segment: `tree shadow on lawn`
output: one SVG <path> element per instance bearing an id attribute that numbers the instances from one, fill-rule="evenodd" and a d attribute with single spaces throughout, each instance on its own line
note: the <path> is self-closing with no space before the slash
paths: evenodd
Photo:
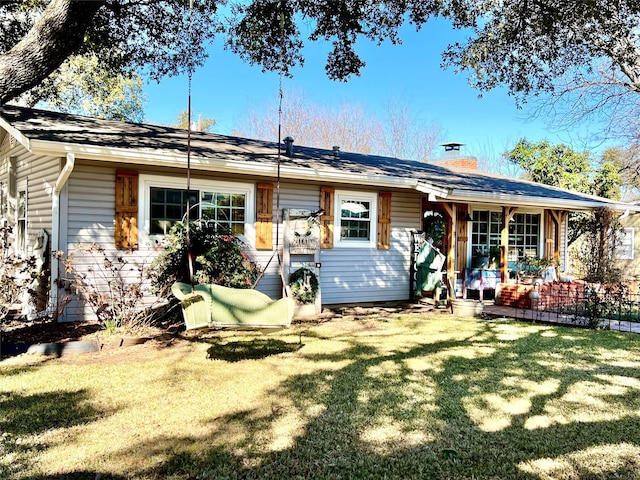
<path id="1" fill-rule="evenodd" d="M 264 445 L 274 426 L 287 412 L 253 412 L 216 419 L 210 441 L 238 422 L 250 422 L 249 435 L 236 445 L 218 446 L 201 454 L 180 454 L 178 463 L 171 459 L 162 466 L 162 474 L 204 476 L 208 478 L 473 478 L 541 478 L 535 462 L 541 459 L 554 459 L 605 445 L 629 444 L 640 447 L 640 420 L 636 412 L 639 406 L 640 372 L 633 368 L 603 361 L 593 365 L 593 346 L 588 341 L 590 333 L 559 329 L 567 335 L 548 336 L 546 327 L 518 338 L 505 339 L 499 324 L 482 324 L 474 336 L 459 340 L 418 344 L 401 351 L 381 353 L 378 348 L 352 340 L 350 349 L 340 353 L 312 355 L 319 361 L 351 361 L 345 368 L 295 376 L 274 392 L 292 401 L 296 411 L 307 419 L 291 446 L 272 452 Z M 583 464 L 570 459 L 565 467 L 573 478 L 640 478 L 640 464 L 635 456 L 624 454 L 603 466 L 603 472 L 597 472 L 599 461 Z M 560 405 L 575 402 L 575 408 L 589 408 L 590 401 L 604 404 L 603 417 L 584 422 L 578 418 L 560 419 L 552 412 Z M 575 389 L 584 383 L 593 396 L 581 404 Z M 493 420 L 484 424 L 473 416 L 476 409 L 492 413 Z M 613 377 L 630 378 L 625 389 L 611 384 Z M 615 353 L 616 341 L 609 341 L 610 353 Z"/>
<path id="2" fill-rule="evenodd" d="M 31 462 L 31 457 L 49 446 L 41 443 L 39 435 L 49 430 L 60 428 L 67 428 L 89 422 L 103 416 L 106 412 L 97 410 L 88 403 L 93 397 L 86 389 L 76 391 L 61 391 L 30 395 L 23 395 L 16 393 L 0 394 L 0 451 L 9 458 L 14 457 L 9 467 L 4 467 L 0 463 L 0 478 L 10 478 L 12 473 L 18 473 L 27 469 Z M 3 472 L 3 468 L 10 470 Z"/>
<path id="3" fill-rule="evenodd" d="M 207 358 L 214 360 L 222 360 L 230 362 L 236 362 L 244 360 L 254 360 L 263 359 L 273 355 L 290 352 L 296 352 L 305 345 L 301 343 L 291 343 L 285 342 L 279 339 L 268 338 L 264 339 L 260 338 L 243 341 L 234 341 L 230 342 L 218 341 L 209 347 L 207 351 Z"/>
<path id="4" fill-rule="evenodd" d="M 303 359 L 336 366 L 293 376 L 269 393 L 283 399 L 283 408 L 258 408 L 212 419 L 210 434 L 204 437 L 175 437 L 141 443 L 119 454 L 131 463 L 130 451 L 142 458 L 167 458 L 160 464 L 131 474 L 136 478 L 302 478 L 335 479 L 358 478 L 417 479 L 509 478 L 536 479 L 547 473 L 538 461 L 550 459 L 566 478 L 640 478 L 640 464 L 635 456 L 623 452 L 614 461 L 597 468 L 598 462 L 565 457 L 609 445 L 630 445 L 637 452 L 640 447 L 640 373 L 634 365 L 605 359 L 607 353 L 622 358 L 615 338 L 607 337 L 597 355 L 589 338 L 594 333 L 558 328 L 538 327 L 524 335 L 509 337 L 499 323 L 478 323 L 475 333 L 465 338 L 430 342 L 427 336 L 417 336 L 412 344 L 390 350 L 370 337 L 343 340 L 350 346 L 341 352 L 300 354 Z M 565 408 L 592 408 L 600 409 L 601 416 L 583 422 Z M 584 386 L 590 398 L 579 398 Z"/>
<path id="5" fill-rule="evenodd" d="M 94 471 L 86 470 L 84 471 L 79 471 L 56 474 L 48 474 L 24 477 L 24 480 L 127 480 L 128 477 Z"/>

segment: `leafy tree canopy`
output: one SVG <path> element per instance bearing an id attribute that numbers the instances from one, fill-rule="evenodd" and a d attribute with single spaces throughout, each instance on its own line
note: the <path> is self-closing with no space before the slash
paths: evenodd
<path id="1" fill-rule="evenodd" d="M 607 149 L 603 154 L 603 162 L 606 162 L 614 166 L 621 178 L 622 186 L 622 198 L 626 201 L 636 201 L 640 199 L 640 160 L 639 156 L 640 152 L 638 146 L 633 146 L 627 149 L 613 148 Z"/>
<path id="2" fill-rule="evenodd" d="M 451 45 L 446 54 L 446 63 L 475 71 L 474 84 L 484 90 L 501 83 L 508 83 L 512 91 L 525 93 L 550 86 L 553 78 L 575 65 L 585 66 L 585 59 L 609 57 L 622 68 L 637 65 L 636 32 L 640 4 L 634 0 L 577 2 L 562 0 L 535 2 L 479 0 L 417 1 L 393 0 L 366 2 L 355 0 L 259 0 L 233 3 L 220 14 L 217 6 L 225 2 L 213 0 L 194 0 L 192 9 L 185 0 L 162 0 L 151 2 L 136 0 L 100 0 L 89 2 L 74 2 L 70 0 L 25 0 L 3 4 L 0 11 L 4 20 L 0 32 L 5 55 L 34 50 L 34 32 L 44 33 L 42 49 L 60 48 L 55 60 L 39 58 L 50 65 L 79 50 L 96 49 L 115 67 L 126 65 L 149 65 L 154 76 L 174 73 L 191 63 L 198 64 L 204 57 L 203 43 L 220 31 L 228 34 L 228 46 L 246 59 L 267 69 L 288 71 L 290 67 L 303 61 L 301 31 L 298 25 L 303 22 L 312 28 L 308 40 L 328 40 L 334 46 L 327 59 L 327 73 L 331 79 L 344 79 L 359 71 L 365 65 L 353 49 L 355 43 L 361 36 L 378 42 L 387 39 L 399 43 L 398 28 L 407 21 L 420 28 L 430 17 L 439 15 L 450 19 L 455 28 L 469 28 L 472 33 L 466 43 Z M 74 25 L 75 32 L 65 28 Z"/>
<path id="3" fill-rule="evenodd" d="M 569 146 L 563 144 L 553 145 L 546 141 L 534 143 L 522 138 L 512 150 L 503 154 L 507 160 L 519 166 L 530 180 L 544 184 L 612 199 L 619 199 L 622 180 L 618 167 L 611 160 L 611 156 L 606 156 L 596 165 L 589 152 L 576 152 Z"/>
<path id="4" fill-rule="evenodd" d="M 24 0 L 13 2 L 3 2 L 0 7 L 0 103 L 4 103 L 37 85 L 73 54 L 83 55 L 91 52 L 97 55 L 103 68 L 113 74 L 130 72 L 139 67 L 147 67 L 150 78 L 157 80 L 166 75 L 177 74 L 202 63 L 206 45 L 221 28 L 216 16 L 217 2 L 195 2 L 193 8 L 188 8 L 190 3 L 179 0 L 146 1 L 142 0 L 106 0 L 84 1 L 62 0 Z"/>
<path id="5" fill-rule="evenodd" d="M 225 38 L 225 46 L 249 62 L 287 74 L 293 66 L 303 64 L 303 41 L 324 40 L 332 45 L 325 66 L 330 79 L 343 80 L 360 73 L 365 64 L 356 52 L 355 45 L 359 39 L 400 43 L 399 28 L 406 22 L 420 29 L 430 18 L 438 16 L 449 20 L 454 28 L 464 29 L 468 34 L 466 41 L 450 45 L 444 53 L 443 65 L 470 72 L 470 83 L 482 92 L 504 84 L 519 101 L 540 90 L 555 91 L 559 77 L 569 80 L 563 86 L 591 85 L 594 73 L 600 76 L 604 102 L 615 102 L 621 92 L 640 93 L 640 3 L 636 0 L 545 1 L 495 0 L 373 0 L 250 0 L 225 2 L 221 0 L 97 0 L 88 2 L 67 0 L 23 0 L 0 3 L 0 104 L 38 84 L 73 54 L 96 53 L 105 67 L 119 73 L 146 66 L 152 79 L 183 72 L 202 63 L 206 55 L 206 46 L 218 33 Z M 612 95 L 606 95 L 611 85 L 617 86 Z"/>
<path id="6" fill-rule="evenodd" d="M 132 122 L 142 122 L 144 118 L 143 80 L 139 75 L 132 73 L 114 74 L 105 69 L 95 53 L 82 56 L 73 56 L 66 60 L 59 69 L 42 83 L 22 96 L 23 102 L 29 105 L 40 105 L 50 110 Z"/>
<path id="7" fill-rule="evenodd" d="M 629 89 L 640 87 L 640 64 L 638 28 L 640 21 L 640 3 L 635 0 L 622 0 L 613 2 L 606 0 L 580 1 L 561 0 L 537 1 L 518 1 L 494 2 L 486 0 L 473 3 L 466 21 L 460 12 L 454 14 L 464 26 L 472 27 L 473 33 L 465 43 L 450 46 L 445 55 L 446 63 L 465 69 L 473 70 L 472 84 L 482 90 L 488 90 L 499 84 L 507 84 L 513 94 L 524 95 L 541 90 L 554 90 L 556 79 L 572 71 L 575 78 L 588 76 L 594 69 L 592 61 L 598 59 L 605 60 L 612 71 L 619 72 L 626 76 Z M 469 2 L 447 2 L 456 10 Z"/>
<path id="8" fill-rule="evenodd" d="M 588 152 L 576 152 L 570 147 L 566 145 L 551 145 L 547 140 L 534 143 L 521 139 L 511 151 L 505 153 L 504 157 L 510 162 L 519 166 L 530 180 L 549 185 L 616 200 L 620 198 L 622 182 L 620 170 L 612 160 L 612 153 L 603 156 L 600 162 L 595 162 Z M 588 232 L 593 218 L 593 214 L 572 212 L 569 218 L 569 245 L 578 239 L 583 233 Z"/>

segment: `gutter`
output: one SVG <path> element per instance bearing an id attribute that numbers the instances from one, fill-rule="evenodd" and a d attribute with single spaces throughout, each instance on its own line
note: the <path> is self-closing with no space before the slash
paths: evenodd
<path id="1" fill-rule="evenodd" d="M 609 208 L 618 211 L 635 210 L 640 210 L 640 207 L 635 207 L 619 202 L 614 202 L 602 201 L 595 198 L 574 199 L 548 198 L 539 197 L 524 195 L 499 194 L 488 192 L 475 192 L 469 193 L 465 191 L 455 190 L 450 193 L 450 200 L 471 203 L 471 202 L 489 204 L 523 206 L 549 208 L 553 208 L 576 211 L 581 210 L 589 210 L 602 207 Z"/>
<path id="2" fill-rule="evenodd" d="M 51 247 L 51 267 L 50 290 L 50 302 L 51 308 L 57 311 L 59 307 L 58 290 L 59 268 L 59 260 L 54 256 L 54 252 L 60 251 L 60 195 L 62 190 L 65 186 L 75 166 L 75 155 L 72 151 L 66 154 L 66 161 L 55 183 L 52 194 L 52 224 Z"/>
<path id="3" fill-rule="evenodd" d="M 185 168 L 185 157 L 183 152 L 159 152 L 151 150 L 113 148 L 100 146 L 70 145 L 43 140 L 32 140 L 31 145 L 31 152 L 46 155 L 57 156 L 72 152 L 79 155 L 83 160 L 92 160 L 108 162 L 112 164 L 117 163 L 141 165 L 164 168 Z M 367 185 L 385 188 L 415 189 L 426 189 L 420 191 L 446 197 L 447 190 L 431 185 L 427 185 L 412 178 L 403 178 L 390 175 L 376 174 L 357 174 L 334 171 L 320 170 L 307 167 L 293 166 L 281 166 L 281 175 L 289 180 L 334 181 L 342 184 Z M 217 172 L 229 174 L 261 175 L 273 178 L 277 178 L 277 166 L 272 162 L 261 164 L 237 160 L 222 156 L 213 160 L 209 158 L 191 157 L 191 169 L 207 172 Z M 270 155 L 271 159 L 275 162 L 275 157 Z"/>
<path id="4" fill-rule="evenodd" d="M 430 201 L 443 200 L 468 203 L 474 202 L 503 205 L 508 204 L 523 206 L 576 210 L 589 210 L 600 207 L 607 207 L 619 211 L 625 211 L 630 205 L 618 202 L 603 202 L 596 198 L 592 199 L 587 196 L 583 199 L 546 199 L 541 197 L 489 192 L 470 191 L 454 188 L 449 188 L 409 177 L 402 177 L 380 174 L 356 174 L 339 171 L 330 171 L 298 166 L 283 166 L 280 174 L 290 180 L 333 181 L 341 184 L 366 185 L 385 188 L 411 189 L 428 195 Z M 83 159 L 102 161 L 112 163 L 124 163 L 157 167 L 185 168 L 184 153 L 175 151 L 159 152 L 152 149 L 127 149 L 115 147 L 75 144 L 66 144 L 45 140 L 30 140 L 31 152 L 55 156 L 67 154 L 79 154 Z M 257 164 L 252 162 L 234 160 L 232 156 L 225 158 L 222 153 L 217 159 L 192 157 L 191 166 L 192 170 L 233 174 L 260 175 L 277 178 L 277 167 L 272 163 Z M 640 211 L 640 206 L 631 206 L 631 210 Z"/>

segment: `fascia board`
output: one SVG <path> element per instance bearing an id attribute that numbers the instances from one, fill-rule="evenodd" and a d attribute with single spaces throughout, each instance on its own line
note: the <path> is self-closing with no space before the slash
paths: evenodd
<path id="1" fill-rule="evenodd" d="M 0 115 L 0 128 L 2 128 L 19 142 L 25 148 L 30 151 L 31 149 L 31 145 L 29 139 L 23 135 L 23 134 L 4 119 Z"/>
<path id="2" fill-rule="evenodd" d="M 630 205 L 617 202 L 603 202 L 596 199 L 575 200 L 514 195 L 504 194 L 472 192 L 463 192 L 454 190 L 448 200 L 469 203 L 474 203 L 472 202 L 502 205 L 538 207 L 559 209 L 566 210 L 590 210 L 596 208 L 606 207 L 615 210 L 624 211 L 630 208 Z M 632 205 L 630 210 L 635 210 Z"/>
<path id="3" fill-rule="evenodd" d="M 77 158 L 115 163 L 126 163 L 159 167 L 165 167 L 186 168 L 186 159 L 184 154 L 146 150 L 138 150 L 76 144 L 63 144 L 56 142 L 38 140 L 32 142 L 32 151 L 41 154 L 55 156 L 61 156 L 73 151 Z M 308 180 L 330 182 L 363 186 L 373 186 L 390 188 L 415 189 L 418 182 L 414 179 L 380 175 L 372 175 L 336 172 L 327 170 L 285 166 L 281 168 L 280 175 L 288 180 Z M 219 172 L 223 173 L 263 175 L 269 177 L 277 178 L 277 166 L 271 163 L 265 164 L 254 162 L 245 162 L 230 160 L 218 160 L 214 162 L 206 158 L 192 156 L 190 160 L 190 168 L 194 170 Z"/>

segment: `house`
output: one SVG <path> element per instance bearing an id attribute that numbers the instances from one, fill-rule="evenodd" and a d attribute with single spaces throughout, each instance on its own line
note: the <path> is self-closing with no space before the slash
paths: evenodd
<path id="1" fill-rule="evenodd" d="M 412 292 L 413 231 L 428 230 L 446 256 L 446 269 L 451 279 L 472 266 L 485 267 L 488 255 L 500 255 L 498 278 L 507 279 L 509 263 L 525 256 L 554 257 L 563 271 L 567 265 L 567 212 L 607 207 L 623 211 L 629 206 L 536 183 L 481 172 L 472 168 L 459 168 L 459 144 L 451 144 L 443 162 L 421 162 L 343 152 L 337 147 L 326 150 L 295 145 L 292 138 L 282 147 L 272 142 L 193 132 L 187 155 L 187 132 L 169 127 L 112 121 L 3 105 L 0 110 L 1 216 L 13 228 L 14 246 L 20 253 L 31 254 L 43 244 L 36 240 L 46 232 L 51 251 L 71 252 L 79 243 L 96 242 L 110 250 L 123 250 L 145 262 L 160 251 L 165 232 L 185 215 L 188 162 L 190 187 L 195 203 L 208 202 L 209 208 L 198 207 L 197 215 L 219 219 L 246 242 L 259 264 L 269 265 L 257 288 L 275 298 L 281 297 L 282 287 L 278 262 L 269 262 L 275 248 L 282 248 L 283 218 L 278 209 L 324 210 L 320 220 L 318 265 L 323 305 L 334 304 L 407 300 Z M 81 304 L 67 306 L 61 320 L 76 320 L 87 315 Z M 56 260 L 52 260 L 50 285 L 55 286 L 60 273 Z M 51 303 L 60 301 L 56 287 L 51 287 Z M 473 162 L 463 158 L 462 166 L 473 167 Z"/>
<path id="2" fill-rule="evenodd" d="M 626 279 L 637 281 L 640 280 L 640 258 L 638 254 L 640 251 L 640 235 L 636 235 L 640 230 L 640 212 L 626 211 L 620 218 L 621 228 L 622 228 L 616 253 L 618 261 L 618 265 L 624 273 Z M 638 205 L 638 201 L 633 204 Z"/>

